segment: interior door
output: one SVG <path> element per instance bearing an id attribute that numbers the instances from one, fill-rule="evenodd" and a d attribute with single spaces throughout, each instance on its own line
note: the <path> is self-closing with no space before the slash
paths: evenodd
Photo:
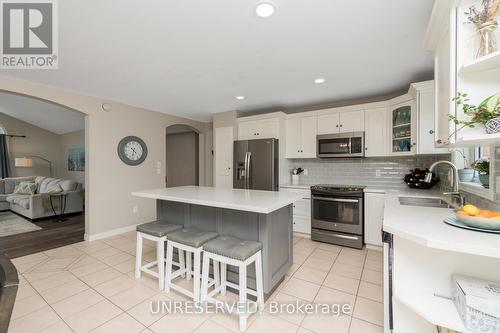
<path id="1" fill-rule="evenodd" d="M 388 141 L 388 116 L 389 110 L 386 108 L 378 108 L 376 109 L 366 110 L 365 115 L 366 124 L 365 127 L 365 156 L 369 157 L 372 156 L 388 156 L 387 152 L 389 144 Z"/>
<path id="2" fill-rule="evenodd" d="M 340 113 L 339 129 L 341 133 L 364 131 L 364 115 L 365 113 L 363 109 L 359 111 L 353 111 Z"/>
<path id="3" fill-rule="evenodd" d="M 316 146 L 317 124 L 317 117 L 303 117 L 305 118 L 300 118 L 301 122 L 301 129 L 300 133 L 301 141 L 301 158 L 316 158 Z"/>
<path id="4" fill-rule="evenodd" d="M 227 127 L 215 128 L 215 145 L 214 149 L 216 165 L 215 170 L 215 186 L 223 188 L 232 188 L 232 183 L 233 177 L 232 173 L 233 153 L 233 126 Z"/>
<path id="5" fill-rule="evenodd" d="M 301 130 L 301 123 L 300 118 L 295 118 L 291 119 L 286 119 L 286 158 L 299 158 L 303 155 L 300 153 L 301 147 L 301 138 L 300 134 Z"/>

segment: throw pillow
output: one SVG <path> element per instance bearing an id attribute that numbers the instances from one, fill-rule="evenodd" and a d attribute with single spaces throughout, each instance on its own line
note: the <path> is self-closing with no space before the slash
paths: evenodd
<path id="1" fill-rule="evenodd" d="M 16 187 L 14 191 L 15 194 L 18 194 L 31 195 L 35 194 L 37 189 L 37 184 L 33 182 L 26 181 L 24 182 L 20 182 Z"/>
<path id="2" fill-rule="evenodd" d="M 55 193 L 59 193 L 63 192 L 63 191 L 62 187 L 58 184 L 56 184 L 52 186 L 46 193 L 54 194 Z"/>

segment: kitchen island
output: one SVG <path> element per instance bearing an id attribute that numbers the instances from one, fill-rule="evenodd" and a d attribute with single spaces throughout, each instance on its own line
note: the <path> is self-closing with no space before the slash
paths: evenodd
<path id="1" fill-rule="evenodd" d="M 296 193 L 235 189 L 224 189 L 211 187 L 193 186 L 176 187 L 156 189 L 132 192 L 132 196 L 155 199 L 157 203 L 157 219 L 164 223 L 172 223 L 195 228 L 205 231 L 215 231 L 221 235 L 228 235 L 248 240 L 258 241 L 262 243 L 263 282 L 265 295 L 269 295 L 282 280 L 292 264 L 292 221 L 293 211 L 292 204 L 302 198 L 303 193 Z M 238 283 L 238 271 L 232 267 L 228 266 L 227 278 L 234 283 Z M 255 289 L 255 271 L 253 266 L 248 271 L 248 286 Z"/>

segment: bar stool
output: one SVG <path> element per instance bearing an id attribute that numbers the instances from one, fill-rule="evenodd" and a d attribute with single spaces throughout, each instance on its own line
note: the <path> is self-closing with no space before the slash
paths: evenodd
<path id="1" fill-rule="evenodd" d="M 136 254 L 135 274 L 135 278 L 138 279 L 141 277 L 141 271 L 159 279 L 159 289 L 163 291 L 164 285 L 164 279 L 165 257 L 164 244 L 167 239 L 167 234 L 176 230 L 182 229 L 182 225 L 163 223 L 159 221 L 155 221 L 138 225 L 136 228 L 137 233 Z M 156 242 L 156 260 L 152 262 L 142 265 L 142 251 L 143 239 L 147 239 Z M 179 262 L 173 263 L 179 267 L 184 267 L 183 254 L 179 251 Z M 158 272 L 155 272 L 149 268 L 158 265 Z"/>
<path id="2" fill-rule="evenodd" d="M 215 303 L 219 301 L 212 297 L 218 293 L 225 295 L 228 286 L 239 291 L 239 306 L 245 304 L 244 308 L 248 310 L 247 303 L 247 293 L 256 296 L 258 308 L 262 311 L 264 307 L 263 280 L 261 252 L 262 246 L 261 242 L 249 241 L 230 236 L 221 236 L 208 242 L 203 245 L 203 262 L 202 275 L 201 300 Z M 209 273 L 210 259 L 215 262 L 220 262 L 221 266 L 221 278 L 220 285 L 215 287 L 209 294 L 208 277 Z M 247 266 L 255 262 L 256 272 L 256 291 L 247 288 Z M 226 281 L 226 269 L 228 264 L 239 268 L 239 285 Z M 240 331 L 246 331 L 247 320 L 249 313 L 247 311 L 239 313 L 239 323 Z"/>
<path id="3" fill-rule="evenodd" d="M 201 273 L 200 269 L 202 248 L 203 244 L 217 237 L 219 233 L 213 232 L 206 232 L 191 228 L 186 228 L 184 229 L 175 231 L 168 234 L 165 282 L 165 291 L 168 292 L 173 289 L 191 298 L 195 301 L 200 301 L 200 283 Z M 185 252 L 187 263 L 185 267 L 181 267 L 172 273 L 172 267 L 173 249 L 175 248 Z M 176 278 L 185 274 L 188 281 L 193 274 L 193 291 L 190 291 L 172 282 Z M 193 267 L 191 267 L 191 256 L 194 255 L 194 260 Z"/>

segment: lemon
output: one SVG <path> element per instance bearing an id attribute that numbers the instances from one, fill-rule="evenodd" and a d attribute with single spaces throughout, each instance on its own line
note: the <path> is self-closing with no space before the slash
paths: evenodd
<path id="1" fill-rule="evenodd" d="M 460 210 L 455 213 L 458 215 L 465 216 L 469 216 L 469 214 L 462 210 Z"/>
<path id="2" fill-rule="evenodd" d="M 480 211 L 476 206 L 469 204 L 468 204 L 464 206 L 463 209 L 465 212 L 472 216 L 474 216 L 478 215 Z"/>
<path id="3" fill-rule="evenodd" d="M 498 220 L 500 220 L 500 216 L 494 216 L 496 217 L 492 217 L 491 219 Z"/>

